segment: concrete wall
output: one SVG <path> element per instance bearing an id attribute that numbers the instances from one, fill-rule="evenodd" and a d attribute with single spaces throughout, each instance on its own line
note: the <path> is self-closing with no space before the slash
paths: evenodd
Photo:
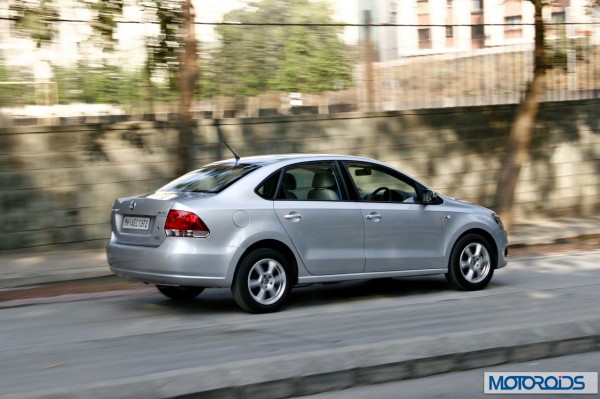
<path id="1" fill-rule="evenodd" d="M 120 124 L 68 126 L 43 126 L 0 129 L 0 250 L 53 248 L 57 246 L 96 247 L 105 243 L 110 231 L 109 216 L 112 202 L 116 197 L 146 192 L 159 187 L 173 177 L 177 129 L 172 122 L 129 122 Z M 241 155 L 296 152 L 309 153 L 338 153 L 368 156 L 389 162 L 441 192 L 492 207 L 498 169 L 514 110 L 513 105 L 396 112 L 221 120 L 217 126 L 212 120 L 199 121 L 193 150 L 196 166 L 232 155 L 220 142 L 223 138 Z M 536 130 L 531 161 L 524 167 L 517 193 L 517 214 L 523 217 L 594 214 L 600 207 L 600 117 L 598 101 L 543 103 Z"/>

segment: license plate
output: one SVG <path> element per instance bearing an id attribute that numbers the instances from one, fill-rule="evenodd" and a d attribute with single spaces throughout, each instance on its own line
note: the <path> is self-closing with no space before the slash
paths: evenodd
<path id="1" fill-rule="evenodd" d="M 128 229 L 144 230 L 148 230 L 150 221 L 150 218 L 146 217 L 134 217 L 128 216 L 124 218 L 123 223 L 123 228 Z"/>

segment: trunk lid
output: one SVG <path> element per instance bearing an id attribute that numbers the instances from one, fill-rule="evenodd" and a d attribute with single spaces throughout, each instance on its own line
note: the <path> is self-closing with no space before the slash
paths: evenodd
<path id="1" fill-rule="evenodd" d="M 156 192 L 149 194 L 135 197 L 121 198 L 116 200 L 113 205 L 111 218 L 112 226 L 112 230 L 118 242 L 123 244 L 158 247 L 166 238 L 164 227 L 167 216 L 175 203 L 184 201 L 188 199 L 195 199 L 211 196 L 215 194 L 193 193 Z"/>

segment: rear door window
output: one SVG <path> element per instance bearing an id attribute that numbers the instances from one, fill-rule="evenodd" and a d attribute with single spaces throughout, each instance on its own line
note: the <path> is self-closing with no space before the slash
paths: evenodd
<path id="1" fill-rule="evenodd" d="M 339 174 L 335 163 L 329 162 L 314 162 L 289 166 L 284 171 L 279 191 L 277 197 L 279 199 L 310 201 L 337 201 L 345 199 L 345 195 Z"/>
<path id="2" fill-rule="evenodd" d="M 334 162 L 312 162 L 288 166 L 270 176 L 257 187 L 256 193 L 264 199 L 284 200 L 307 201 L 337 201 L 347 199 L 347 195 L 341 180 L 338 168 Z"/>

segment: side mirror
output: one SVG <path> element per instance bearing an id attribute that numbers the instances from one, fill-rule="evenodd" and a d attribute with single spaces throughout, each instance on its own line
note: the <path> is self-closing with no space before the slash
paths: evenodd
<path id="1" fill-rule="evenodd" d="M 436 192 L 429 189 L 427 189 L 423 191 L 422 196 L 422 200 L 421 202 L 426 205 L 428 204 L 432 204 L 436 200 L 438 196 Z"/>

